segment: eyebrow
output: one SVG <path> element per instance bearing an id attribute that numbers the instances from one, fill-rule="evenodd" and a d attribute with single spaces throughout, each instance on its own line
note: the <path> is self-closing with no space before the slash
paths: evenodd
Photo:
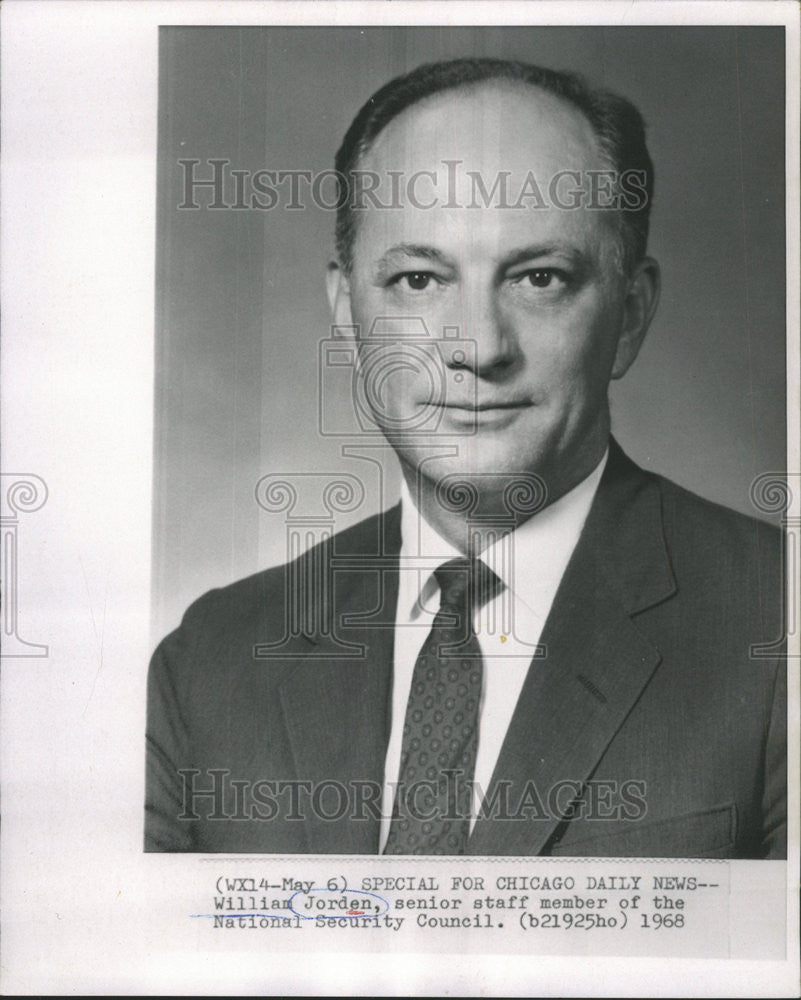
<path id="1" fill-rule="evenodd" d="M 591 262 L 586 253 L 578 248 L 570 246 L 555 244 L 536 244 L 514 250 L 499 261 L 499 269 L 506 269 L 539 257 L 555 256 L 565 258 L 578 266 L 588 266 Z"/>
<path id="2" fill-rule="evenodd" d="M 575 247 L 553 244 L 533 244 L 512 251 L 497 262 L 497 270 L 502 271 L 522 263 L 542 257 L 556 256 L 568 259 L 577 266 L 583 268 L 589 267 L 592 262 L 585 252 Z M 376 272 L 379 278 L 384 278 L 393 265 L 393 258 L 421 259 L 431 261 L 446 267 L 452 267 L 453 263 L 449 257 L 435 247 L 423 244 L 402 243 L 390 247 L 376 263 Z"/>
<path id="3" fill-rule="evenodd" d="M 402 243 L 389 248 L 376 263 L 376 270 L 379 277 L 384 277 L 390 268 L 391 260 L 397 257 L 422 259 L 438 263 L 443 266 L 452 266 L 447 256 L 437 249 L 429 245 Z"/>

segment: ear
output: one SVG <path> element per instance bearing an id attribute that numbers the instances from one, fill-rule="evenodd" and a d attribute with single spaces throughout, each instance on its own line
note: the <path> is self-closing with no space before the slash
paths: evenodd
<path id="1" fill-rule="evenodd" d="M 623 376 L 637 357 L 658 304 L 661 282 L 659 265 L 654 259 L 646 257 L 637 266 L 627 282 L 627 289 L 623 307 L 623 328 L 619 338 L 611 376 L 615 380 Z"/>
<path id="2" fill-rule="evenodd" d="M 328 263 L 326 278 L 327 294 L 332 316 L 332 322 L 336 325 L 349 326 L 353 324 L 350 299 L 350 286 L 349 281 L 338 262 L 333 260 Z"/>

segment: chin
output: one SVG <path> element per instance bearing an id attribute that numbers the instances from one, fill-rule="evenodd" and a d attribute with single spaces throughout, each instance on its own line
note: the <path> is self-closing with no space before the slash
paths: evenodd
<path id="1" fill-rule="evenodd" d="M 436 440 L 436 445 L 452 445 L 458 454 L 446 457 L 431 457 L 425 446 L 414 450 L 414 455 L 401 454 L 401 459 L 406 468 L 421 469 L 425 480 L 437 488 L 446 504 L 468 502 L 468 496 L 506 506 L 510 503 L 517 511 L 519 495 L 529 496 L 536 509 L 544 505 L 547 489 L 537 470 L 542 467 L 538 455 L 516 449 L 508 441 L 492 440 L 490 434 L 446 440 Z"/>

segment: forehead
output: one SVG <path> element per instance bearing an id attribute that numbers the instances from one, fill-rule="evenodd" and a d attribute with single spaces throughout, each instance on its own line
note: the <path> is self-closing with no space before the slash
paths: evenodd
<path id="1" fill-rule="evenodd" d="M 542 240 L 559 240 L 579 245 L 586 250 L 599 242 L 609 213 L 554 206 L 548 196 L 549 186 L 558 175 L 571 172 L 580 176 L 579 182 L 569 176 L 560 183 L 560 191 L 585 184 L 586 172 L 609 167 L 590 123 L 576 107 L 530 84 L 493 81 L 433 95 L 407 109 L 390 122 L 359 161 L 358 168 L 376 174 L 382 190 L 388 191 L 392 174 L 400 178 L 400 190 L 407 195 L 412 183 L 417 204 L 406 196 L 401 207 L 385 210 L 370 204 L 358 211 L 355 257 L 393 242 L 430 243 L 437 246 L 458 242 L 461 254 L 470 246 L 498 252 L 509 245 Z M 495 188 L 495 197 L 486 208 L 482 191 L 490 193 L 499 182 L 513 204 L 526 184 L 531 192 L 532 177 L 548 204 L 534 209 L 531 196 L 515 208 L 497 208 L 501 188 Z"/>
<path id="2" fill-rule="evenodd" d="M 562 170 L 602 169 L 606 165 L 591 125 L 578 108 L 538 87 L 513 81 L 491 81 L 433 95 L 406 109 L 384 128 L 360 162 L 360 166 L 379 171 L 429 169 L 439 161 L 459 159 L 467 169 L 504 170 L 513 174 L 533 170 L 544 175 Z"/>

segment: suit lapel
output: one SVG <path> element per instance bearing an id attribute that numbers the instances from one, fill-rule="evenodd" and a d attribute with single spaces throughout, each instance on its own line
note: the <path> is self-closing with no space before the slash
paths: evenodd
<path id="1" fill-rule="evenodd" d="M 581 537 L 560 586 L 541 638 L 546 657 L 533 660 L 497 763 L 489 791 L 489 802 L 496 800 L 488 818 L 478 819 L 469 843 L 470 854 L 536 855 L 540 854 L 562 819 L 560 812 L 572 799 L 571 787 L 587 781 L 660 662 L 660 654 L 631 617 L 669 597 L 675 590 L 663 541 L 658 486 L 627 459 L 613 441 L 607 466 Z"/>
<path id="2" fill-rule="evenodd" d="M 306 796 L 302 827 L 309 853 L 378 853 L 380 797 L 372 808 L 367 803 L 382 787 L 389 728 L 395 612 L 397 600 L 397 549 L 393 510 L 388 516 L 387 554 L 378 558 L 375 552 L 335 552 L 331 558 L 334 597 L 332 634 L 309 634 L 298 638 L 307 654 L 294 663 L 280 684 L 281 709 L 295 767 L 296 778 L 317 788 L 317 799 Z M 364 797 L 359 807 L 359 788 Z"/>

